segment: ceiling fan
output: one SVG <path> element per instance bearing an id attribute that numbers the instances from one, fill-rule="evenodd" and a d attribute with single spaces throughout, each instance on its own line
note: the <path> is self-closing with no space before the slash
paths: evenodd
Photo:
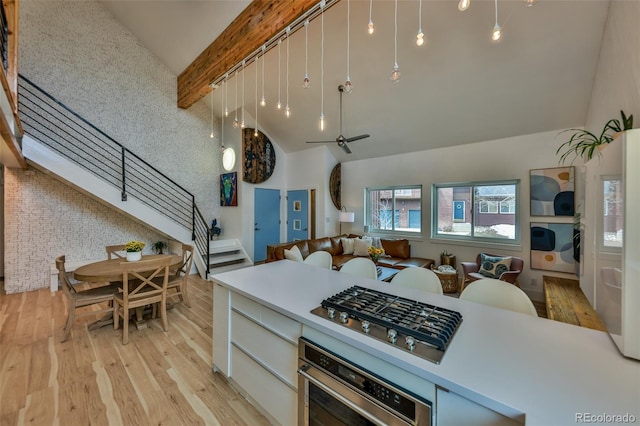
<path id="1" fill-rule="evenodd" d="M 343 103 L 342 98 L 344 90 L 344 86 L 339 84 L 338 89 L 340 93 L 340 133 L 338 137 L 333 141 L 308 141 L 305 143 L 331 143 L 335 142 L 348 154 L 353 153 L 348 146 L 347 143 L 366 138 L 371 136 L 368 134 L 364 134 L 348 138 L 345 138 L 342 133 L 343 109 Z"/>

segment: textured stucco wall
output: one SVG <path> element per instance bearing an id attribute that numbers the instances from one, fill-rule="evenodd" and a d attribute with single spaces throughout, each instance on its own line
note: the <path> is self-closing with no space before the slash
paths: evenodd
<path id="1" fill-rule="evenodd" d="M 210 139 L 210 111 L 204 100 L 185 111 L 176 107 L 176 77 L 95 1 L 39 1 L 23 0 L 20 4 L 19 68 L 21 73 L 129 149 L 137 154 L 193 193 L 200 209 L 207 220 L 217 216 L 219 160 L 215 146 L 219 141 Z M 50 267 L 58 254 L 66 254 L 69 261 L 104 258 L 104 245 L 122 243 L 134 238 L 151 243 L 161 237 L 157 233 L 46 174 L 36 171 L 9 170 L 5 174 L 5 289 L 11 293 L 47 287 Z"/>

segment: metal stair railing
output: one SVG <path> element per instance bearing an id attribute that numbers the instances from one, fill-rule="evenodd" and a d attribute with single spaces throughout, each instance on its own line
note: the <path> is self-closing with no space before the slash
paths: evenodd
<path id="1" fill-rule="evenodd" d="M 121 201 L 126 201 L 129 194 L 183 227 L 191 230 L 193 242 L 204 260 L 207 277 L 209 273 L 209 252 L 210 230 L 191 193 L 134 153 L 129 150 L 75 112 L 64 105 L 35 84 L 20 74 L 18 84 L 18 112 L 24 128 L 24 133 L 113 186 L 121 191 Z"/>

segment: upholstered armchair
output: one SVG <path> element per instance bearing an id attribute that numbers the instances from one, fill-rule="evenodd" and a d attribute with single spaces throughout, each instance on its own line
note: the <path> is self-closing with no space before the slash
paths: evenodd
<path id="1" fill-rule="evenodd" d="M 524 262 L 522 258 L 511 256 L 497 255 L 485 253 L 479 253 L 476 258 L 476 262 L 461 262 L 464 276 L 462 288 L 469 283 L 484 278 L 494 278 L 517 285 L 517 279 L 524 266 Z M 483 257 L 485 261 L 485 265 L 483 267 Z"/>

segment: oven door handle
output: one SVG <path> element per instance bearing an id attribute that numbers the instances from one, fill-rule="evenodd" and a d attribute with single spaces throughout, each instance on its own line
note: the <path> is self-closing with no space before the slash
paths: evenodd
<path id="1" fill-rule="evenodd" d="M 349 399 L 334 389 L 337 388 L 343 389 L 347 392 L 355 394 L 357 393 L 332 377 L 324 373 L 320 370 L 309 364 L 305 364 L 298 369 L 298 374 L 340 402 L 370 421 L 380 425 L 385 425 L 391 422 L 382 420 Z M 380 410 L 385 417 L 390 416 L 394 416 L 396 423 L 399 419 L 376 404 L 371 401 L 366 400 L 373 406 Z M 404 424 L 409 424 L 403 421 Z M 359 395 L 361 398 L 365 398 Z"/>

